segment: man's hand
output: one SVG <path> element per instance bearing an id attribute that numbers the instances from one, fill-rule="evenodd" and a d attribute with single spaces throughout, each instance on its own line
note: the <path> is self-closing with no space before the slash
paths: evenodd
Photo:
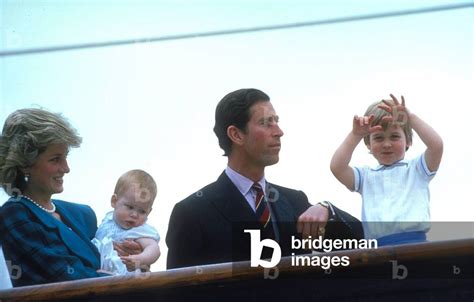
<path id="1" fill-rule="evenodd" d="M 316 238 L 320 236 L 324 237 L 325 229 L 329 216 L 329 210 L 323 206 L 318 204 L 307 209 L 304 213 L 299 216 L 297 223 L 297 231 L 302 234 L 303 238 L 305 239 L 309 237 Z"/>

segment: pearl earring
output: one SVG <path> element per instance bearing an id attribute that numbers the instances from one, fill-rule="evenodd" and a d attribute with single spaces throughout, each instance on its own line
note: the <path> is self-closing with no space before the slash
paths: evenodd
<path id="1" fill-rule="evenodd" d="M 25 174 L 24 176 L 24 180 L 27 184 L 29 181 L 30 175 L 29 174 Z"/>

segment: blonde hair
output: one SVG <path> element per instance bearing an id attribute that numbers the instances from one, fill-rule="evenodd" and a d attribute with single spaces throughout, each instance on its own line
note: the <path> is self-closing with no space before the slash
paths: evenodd
<path id="1" fill-rule="evenodd" d="M 382 119 L 387 116 L 392 118 L 392 114 L 378 107 L 380 105 L 385 103 L 382 101 L 378 101 L 371 104 L 367 109 L 364 115 L 365 116 L 375 115 L 370 125 L 372 127 L 380 125 L 384 131 L 390 126 L 394 124 L 399 125 L 402 129 L 404 133 L 406 138 L 407 146 L 406 151 L 412 143 L 413 133 L 410 121 L 407 117 L 402 122 L 398 121 L 392 122 L 386 122 Z M 370 135 L 364 136 L 364 142 L 368 147 L 370 144 Z M 392 105 L 395 105 L 393 100 L 387 100 L 385 101 Z"/>
<path id="2" fill-rule="evenodd" d="M 123 174 L 118 180 L 113 193 L 119 196 L 131 188 L 135 188 L 136 199 L 145 202 L 153 202 L 156 197 L 157 193 L 157 187 L 156 183 L 150 174 L 142 170 L 137 169 L 131 170 Z"/>
<path id="3" fill-rule="evenodd" d="M 23 170 L 34 165 L 39 155 L 46 150 L 49 145 L 56 144 L 65 144 L 69 147 L 79 147 L 82 141 L 82 139 L 77 132 L 61 114 L 52 113 L 43 109 L 31 108 L 17 110 L 10 114 L 5 121 L 0 140 L 0 183 L 7 194 L 11 196 L 19 194 L 26 188 L 25 176 Z"/>

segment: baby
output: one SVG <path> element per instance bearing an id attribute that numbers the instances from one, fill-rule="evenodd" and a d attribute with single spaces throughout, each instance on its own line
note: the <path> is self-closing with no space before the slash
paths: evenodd
<path id="1" fill-rule="evenodd" d="M 158 259 L 160 255 L 160 249 L 158 244 L 160 237 L 156 229 L 146 223 L 147 218 L 152 209 L 153 202 L 157 193 L 157 187 L 155 182 L 149 174 L 141 170 L 131 170 L 122 175 L 117 182 L 114 192 L 111 198 L 111 204 L 114 211 L 107 213 L 100 226 L 93 241 L 98 248 L 101 255 L 101 269 L 114 274 L 127 274 L 127 267 L 135 267 L 138 271 L 143 267 L 148 267 Z M 113 248 L 113 241 L 120 242 L 126 239 L 132 239 L 139 243 L 143 250 L 140 254 L 119 257 L 117 253 Z"/>

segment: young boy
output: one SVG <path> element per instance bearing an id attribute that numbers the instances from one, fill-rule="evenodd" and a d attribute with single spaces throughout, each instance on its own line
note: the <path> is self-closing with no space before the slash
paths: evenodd
<path id="1" fill-rule="evenodd" d="M 151 226 L 146 223 L 147 217 L 152 209 L 152 205 L 157 193 L 157 187 L 155 182 L 149 174 L 141 170 L 131 170 L 122 175 L 117 182 L 114 193 L 111 198 L 111 204 L 114 211 L 107 213 L 96 233 L 96 237 L 93 241 L 98 248 L 101 255 L 101 269 L 116 274 L 127 274 L 127 267 L 136 269 L 136 271 L 144 267 L 148 267 L 156 261 L 160 255 L 160 249 L 158 244 L 160 237 L 157 231 Z M 113 248 L 113 241 L 119 242 L 126 239 L 133 239 L 140 244 L 143 250 L 140 254 L 119 257 Z"/>
<path id="2" fill-rule="evenodd" d="M 363 117 L 355 116 L 353 120 L 353 128 L 342 144 L 336 151 L 332 158 L 330 168 L 335 177 L 350 190 L 359 192 L 362 196 L 362 219 L 366 239 L 377 239 L 379 246 L 393 244 L 426 241 L 426 232 L 430 229 L 429 218 L 429 182 L 434 176 L 439 166 L 443 151 L 443 143 L 441 138 L 434 129 L 406 108 L 403 95 L 401 105 L 395 96 L 391 95 L 391 100 L 383 100 L 370 105 Z M 380 165 L 375 168 L 353 168 L 349 166 L 353 151 L 362 139 Z M 417 133 L 427 148 L 423 154 L 411 160 L 404 160 L 405 153 L 412 144 L 412 128 Z"/>

